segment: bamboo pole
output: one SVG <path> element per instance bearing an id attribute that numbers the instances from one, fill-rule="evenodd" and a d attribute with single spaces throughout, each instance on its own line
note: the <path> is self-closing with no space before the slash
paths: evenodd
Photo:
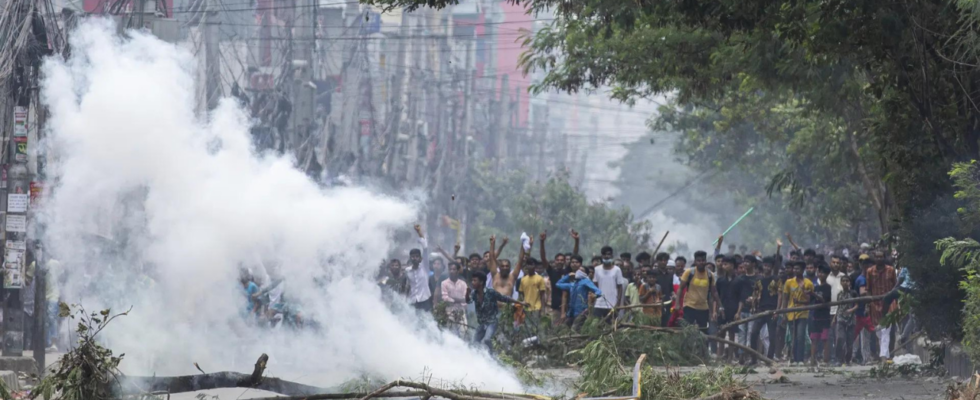
<path id="1" fill-rule="evenodd" d="M 663 236 L 661 240 L 658 244 L 656 248 L 653 253 L 654 258 L 655 257 L 664 242 L 666 238 L 669 234 L 669 230 L 667 231 L 666 231 L 664 236 Z"/>
<path id="2" fill-rule="evenodd" d="M 751 321 L 766 317 L 794 312 L 805 311 L 827 307 L 850 304 L 875 302 L 882 299 L 888 295 L 888 293 L 880 295 L 867 297 L 860 297 L 837 301 L 798 307 L 789 308 L 766 311 L 758 314 L 754 314 L 747 318 L 731 322 L 720 327 L 716 335 L 720 335 L 728 329 Z"/>

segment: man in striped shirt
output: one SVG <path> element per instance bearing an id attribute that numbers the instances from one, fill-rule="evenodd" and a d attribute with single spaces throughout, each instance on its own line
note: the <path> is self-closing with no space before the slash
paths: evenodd
<path id="1" fill-rule="evenodd" d="M 897 284 L 897 276 L 893 267 L 886 264 L 886 259 L 883 251 L 877 250 L 873 253 L 875 265 L 867 269 L 866 274 L 869 296 L 876 296 L 883 295 L 894 289 Z M 868 309 L 869 315 L 873 324 L 877 326 L 875 332 L 879 340 L 880 356 L 882 360 L 889 358 L 890 334 L 891 327 L 880 326 L 879 324 L 882 318 L 888 311 L 884 307 L 883 301 L 879 300 L 869 304 Z"/>

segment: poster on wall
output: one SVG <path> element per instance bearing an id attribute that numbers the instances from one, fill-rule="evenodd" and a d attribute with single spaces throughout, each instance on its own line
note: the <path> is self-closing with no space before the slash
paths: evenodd
<path id="1" fill-rule="evenodd" d="M 7 212 L 16 213 L 25 213 L 28 208 L 28 204 L 30 200 L 30 196 L 27 194 L 9 193 L 7 201 Z"/>
<path id="2" fill-rule="evenodd" d="M 4 277 L 4 288 L 10 289 L 23 288 L 23 271 L 24 259 L 26 252 L 26 242 L 22 241 L 6 241 L 4 251 L 3 271 Z"/>
<path id="3" fill-rule="evenodd" d="M 19 289 L 23 287 L 23 275 L 21 269 L 9 269 L 5 266 L 3 269 L 4 275 L 4 289 Z"/>
<path id="4" fill-rule="evenodd" d="M 32 181 L 30 184 L 30 207 L 37 207 L 42 197 L 43 190 L 43 186 L 41 182 L 36 181 Z"/>
<path id="5" fill-rule="evenodd" d="M 26 215 L 14 215 L 8 213 L 6 216 L 6 232 L 18 232 L 23 233 L 27 231 L 27 226 Z"/>

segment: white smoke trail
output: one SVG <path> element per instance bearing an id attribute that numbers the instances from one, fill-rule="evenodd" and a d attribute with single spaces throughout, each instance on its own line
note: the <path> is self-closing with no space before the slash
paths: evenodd
<path id="1" fill-rule="evenodd" d="M 70 60 L 48 59 L 44 65 L 43 101 L 49 108 L 50 178 L 55 186 L 43 209 L 44 238 L 52 255 L 61 260 L 69 274 L 65 297 L 95 312 L 99 306 L 134 307 L 133 312 L 107 329 L 107 340 L 115 351 L 128 353 L 124 367 L 132 373 L 191 373 L 194 360 L 211 371 L 229 368 L 246 369 L 262 351 L 274 358 L 269 372 L 321 385 L 335 384 L 364 373 L 387 379 L 418 376 L 424 372 L 441 379 L 487 388 L 514 390 L 520 387 L 513 375 L 487 356 L 407 312 L 395 314 L 384 306 L 372 277 L 382 257 L 390 250 L 393 229 L 411 226 L 418 210 L 404 202 L 356 188 L 322 190 L 291 166 L 289 159 L 252 153 L 246 116 L 229 100 L 222 103 L 206 124 L 194 119 L 193 57 L 186 51 L 135 31 L 123 40 L 104 19 L 84 22 L 73 35 Z M 320 333 L 270 333 L 242 327 L 239 316 L 245 299 L 237 280 L 239 265 L 256 267 L 255 260 L 279 260 L 286 278 L 288 294 L 301 301 L 304 313 L 324 325 Z M 95 235 L 107 237 L 111 243 L 95 245 Z M 156 279 L 153 285 L 145 284 L 144 273 Z"/>

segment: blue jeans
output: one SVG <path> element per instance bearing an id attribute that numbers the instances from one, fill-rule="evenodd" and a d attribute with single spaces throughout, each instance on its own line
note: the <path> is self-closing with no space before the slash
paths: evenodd
<path id="1" fill-rule="evenodd" d="M 492 340 L 497 328 L 497 322 L 493 322 L 488 324 L 479 323 L 474 335 L 473 342 L 482 344 L 487 346 L 488 350 L 492 352 L 493 351 L 492 344 Z"/>
<path id="2" fill-rule="evenodd" d="M 47 302 L 46 327 L 46 347 L 49 347 L 55 344 L 58 334 L 59 306 L 59 302 L 51 302 Z"/>

